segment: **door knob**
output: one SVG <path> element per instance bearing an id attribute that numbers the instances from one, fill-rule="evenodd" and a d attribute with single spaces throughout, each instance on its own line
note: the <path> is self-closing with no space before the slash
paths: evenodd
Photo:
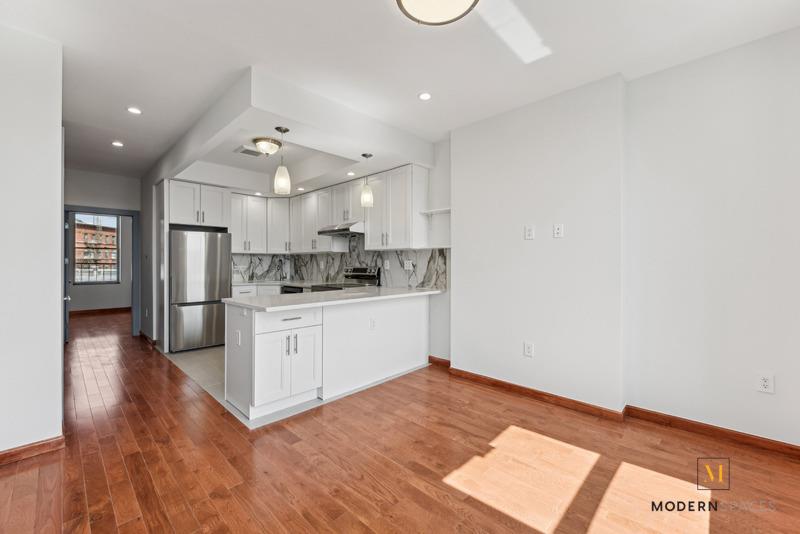
<path id="1" fill-rule="evenodd" d="M 63 300 L 68 302 L 71 301 L 71 297 L 68 295 L 64 297 Z"/>

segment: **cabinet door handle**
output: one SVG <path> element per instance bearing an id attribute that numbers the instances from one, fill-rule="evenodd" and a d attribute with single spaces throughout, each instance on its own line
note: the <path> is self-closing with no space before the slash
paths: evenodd
<path id="1" fill-rule="evenodd" d="M 200 222 L 200 212 L 199 209 L 196 213 L 196 222 Z"/>
<path id="2" fill-rule="evenodd" d="M 204 222 L 205 217 L 204 214 L 204 209 L 202 212 L 201 218 L 201 222 L 205 223 Z"/>
<path id="3" fill-rule="evenodd" d="M 286 338 L 286 355 L 290 355 L 291 343 L 290 341 L 291 335 L 287 335 Z"/>
<path id="4" fill-rule="evenodd" d="M 298 334 L 294 334 L 294 353 L 297 354 L 298 352 Z"/>
<path id="5" fill-rule="evenodd" d="M 240 295 L 243 294 L 249 294 L 253 292 L 251 291 L 241 291 L 240 289 L 239 293 Z"/>
<path id="6" fill-rule="evenodd" d="M 291 321 L 298 320 L 302 319 L 302 316 L 297 316 L 295 317 L 285 318 L 281 320 L 284 321 Z"/>

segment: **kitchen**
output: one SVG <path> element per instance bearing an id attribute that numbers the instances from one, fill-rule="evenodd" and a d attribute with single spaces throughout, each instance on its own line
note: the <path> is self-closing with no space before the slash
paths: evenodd
<path id="1" fill-rule="evenodd" d="M 431 221 L 449 216 L 448 209 L 431 210 L 431 170 L 418 165 L 401 165 L 381 172 L 363 171 L 365 175 L 353 178 L 364 163 L 355 161 L 340 172 L 343 182 L 307 191 L 305 184 L 288 186 L 293 195 L 278 196 L 282 171 L 288 176 L 307 159 L 319 156 L 311 150 L 275 139 L 252 136 L 251 143 L 237 133 L 238 145 L 220 160 L 232 165 L 253 165 L 253 157 L 275 175 L 270 191 L 249 191 L 175 179 L 164 180 L 156 186 L 158 212 L 164 219 L 163 250 L 164 271 L 169 273 L 163 297 L 170 299 L 164 313 L 165 354 L 252 429 L 425 366 L 431 353 L 430 314 L 444 315 L 428 300 L 439 299 L 440 307 L 446 307 L 448 248 L 447 231 Z M 260 139 L 276 143 L 275 153 L 259 152 Z M 282 137 L 289 129 L 278 127 Z"/>

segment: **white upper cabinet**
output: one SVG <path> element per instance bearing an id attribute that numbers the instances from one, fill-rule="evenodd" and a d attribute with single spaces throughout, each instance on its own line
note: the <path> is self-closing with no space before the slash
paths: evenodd
<path id="1" fill-rule="evenodd" d="M 334 224 L 332 211 L 333 203 L 333 196 L 332 189 L 328 188 L 313 193 L 317 198 L 316 226 L 314 231 L 315 243 L 314 251 L 331 251 L 332 238 L 329 236 L 321 236 L 317 233 L 319 229 Z"/>
<path id="2" fill-rule="evenodd" d="M 346 185 L 348 189 L 350 201 L 347 211 L 347 221 L 364 221 L 364 208 L 361 207 L 361 194 L 364 183 L 363 179 L 355 181 L 349 182 Z"/>
<path id="3" fill-rule="evenodd" d="M 368 182 L 372 191 L 374 200 L 373 207 L 364 208 L 365 218 L 365 248 L 368 250 L 377 250 L 385 248 L 386 212 L 388 208 L 388 188 L 387 183 L 389 178 L 387 173 L 380 173 L 369 178 Z"/>
<path id="4" fill-rule="evenodd" d="M 248 252 L 253 253 L 267 253 L 267 199 L 262 197 L 257 197 L 247 196 L 247 230 Z"/>
<path id="5" fill-rule="evenodd" d="M 202 185 L 174 180 L 170 180 L 170 223 L 228 228 L 230 221 L 230 192 L 224 188 Z"/>
<path id="6" fill-rule="evenodd" d="M 289 252 L 296 253 L 304 252 L 303 245 L 303 212 L 302 208 L 303 204 L 303 196 L 298 196 L 290 198 L 290 239 Z"/>
<path id="7" fill-rule="evenodd" d="M 360 204 L 361 191 L 363 184 L 363 180 L 357 180 L 337 185 L 331 188 L 332 196 L 332 208 L 331 212 L 332 220 L 331 224 L 337 224 L 343 222 L 364 220 L 364 212 Z"/>
<path id="8" fill-rule="evenodd" d="M 269 198 L 267 202 L 268 212 L 268 217 L 267 226 L 268 236 L 267 243 L 268 247 L 267 252 L 271 254 L 281 254 L 289 252 L 290 236 L 290 201 L 286 198 Z"/>
<path id="9" fill-rule="evenodd" d="M 231 253 L 247 253 L 247 219 L 246 215 L 247 207 L 247 196 L 238 194 L 231 194 L 231 203 L 229 232 L 231 235 Z"/>
<path id="10" fill-rule="evenodd" d="M 318 203 L 317 192 L 304 194 L 301 198 L 302 200 L 302 245 L 301 252 L 312 252 L 316 251 L 316 247 L 318 240 L 317 232 L 318 228 L 317 219 L 317 211 Z"/>
<path id="11" fill-rule="evenodd" d="M 195 225 L 200 224 L 200 184 L 169 180 L 169 207 L 170 223 L 179 224 Z"/>
<path id="12" fill-rule="evenodd" d="M 338 224 L 347 221 L 347 212 L 350 208 L 349 183 L 344 183 L 331 188 L 332 203 L 331 210 L 331 220 L 330 224 Z"/>
<path id="13" fill-rule="evenodd" d="M 237 194 L 231 194 L 230 222 L 229 229 L 231 234 L 232 248 L 232 253 L 267 253 L 267 199 Z"/>
<path id="14" fill-rule="evenodd" d="M 366 216 L 365 241 L 365 248 L 373 250 L 386 249 L 392 250 L 426 248 L 428 244 L 428 221 L 426 216 L 419 212 L 427 210 L 428 184 L 428 170 L 415 165 L 408 165 L 403 167 L 380 173 L 369 178 L 369 184 L 373 191 L 374 203 L 373 208 L 364 208 Z"/>
<path id="15" fill-rule="evenodd" d="M 200 224 L 205 226 L 222 227 L 227 228 L 229 224 L 230 192 L 224 188 L 211 186 L 201 185 L 200 204 L 201 219 Z"/>

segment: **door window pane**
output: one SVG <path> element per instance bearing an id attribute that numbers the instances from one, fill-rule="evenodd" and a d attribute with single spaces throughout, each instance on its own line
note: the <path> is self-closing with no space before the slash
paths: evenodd
<path id="1" fill-rule="evenodd" d="M 76 213 L 74 229 L 73 228 L 75 268 L 73 284 L 119 283 L 118 245 L 119 241 L 118 236 L 120 225 L 120 219 L 116 216 L 100 215 L 84 213 Z"/>

